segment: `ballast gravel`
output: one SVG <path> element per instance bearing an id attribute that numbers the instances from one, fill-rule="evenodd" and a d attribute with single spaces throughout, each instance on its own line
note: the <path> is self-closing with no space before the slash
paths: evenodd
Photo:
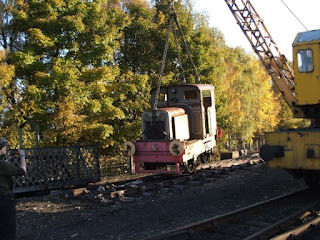
<path id="1" fill-rule="evenodd" d="M 92 192 L 88 191 L 76 196 L 63 191 L 58 194 L 17 199 L 17 239 L 25 240 L 48 239 L 111 240 L 131 240 L 144 239 L 176 228 L 235 210 L 243 207 L 306 187 L 302 180 L 292 178 L 289 174 L 280 169 L 271 169 L 262 164 L 242 170 L 238 170 L 214 177 L 204 183 L 194 182 L 185 186 L 179 186 L 171 188 L 164 188 L 156 192 L 147 192 L 143 194 L 112 200 L 103 197 L 103 192 Z"/>

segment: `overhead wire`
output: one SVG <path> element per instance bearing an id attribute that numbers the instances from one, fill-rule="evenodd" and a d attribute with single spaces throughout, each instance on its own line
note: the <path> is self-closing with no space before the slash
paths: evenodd
<path id="1" fill-rule="evenodd" d="M 286 7 L 293 15 L 299 22 L 306 30 L 307 32 L 308 30 L 307 28 L 301 21 L 294 13 L 283 0 L 280 0 Z"/>

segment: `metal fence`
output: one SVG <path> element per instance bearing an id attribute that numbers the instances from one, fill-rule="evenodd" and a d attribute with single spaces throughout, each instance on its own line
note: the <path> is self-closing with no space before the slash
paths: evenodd
<path id="1" fill-rule="evenodd" d="M 67 147 L 47 148 L 25 149 L 27 168 L 27 174 L 24 176 L 12 178 L 15 193 L 27 192 L 41 190 L 61 188 L 76 185 L 83 185 L 92 182 L 100 181 L 100 171 L 98 149 L 96 146 L 79 146 L 77 147 Z M 19 161 L 19 156 L 12 154 L 11 159 L 17 165 Z"/>
<path id="2" fill-rule="evenodd" d="M 30 149 L 25 149 L 27 166 L 27 175 L 13 178 L 14 192 L 17 193 L 41 190 L 62 188 L 77 185 L 84 185 L 93 182 L 100 181 L 100 177 L 111 177 L 121 175 L 132 174 L 130 158 L 125 156 L 114 157 L 108 156 L 98 156 L 98 148 L 95 146 L 81 146 L 77 147 L 38 148 Z M 246 149 L 250 152 L 258 150 L 263 141 L 256 141 L 251 144 L 225 145 L 222 149 L 233 150 L 237 150 Z M 17 164 L 19 160 L 19 156 L 14 155 L 11 160 Z M 221 151 L 220 147 L 218 147 L 217 151 Z"/>
<path id="3" fill-rule="evenodd" d="M 122 175 L 126 174 L 130 174 L 132 173 L 131 168 L 131 162 L 129 157 L 125 156 L 113 157 L 106 156 L 100 158 L 100 162 L 101 176 L 111 177 L 112 176 Z"/>
<path id="4" fill-rule="evenodd" d="M 260 148 L 264 143 L 264 139 L 258 139 L 260 140 L 256 140 L 250 143 L 229 143 L 231 142 L 224 143 L 222 147 L 220 145 L 219 147 L 219 151 L 223 151 L 221 150 L 224 149 L 229 151 L 246 150 L 249 152 L 258 152 Z"/>

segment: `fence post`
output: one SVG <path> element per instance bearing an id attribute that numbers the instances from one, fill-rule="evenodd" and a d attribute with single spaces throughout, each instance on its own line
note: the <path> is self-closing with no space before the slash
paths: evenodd
<path id="1" fill-rule="evenodd" d="M 30 126 L 34 126 L 35 130 L 35 135 L 36 149 L 37 149 L 40 166 L 41 171 L 44 178 L 45 185 L 45 189 L 49 188 L 48 187 L 48 180 L 46 170 L 45 168 L 41 150 L 40 148 L 39 139 L 39 127 L 37 123 L 33 121 L 29 120 L 27 120 L 27 121 L 20 125 L 19 128 L 19 141 L 20 149 L 23 149 L 23 135 L 22 131 L 26 124 L 29 124 Z"/>
<path id="2" fill-rule="evenodd" d="M 135 174 L 136 173 L 135 170 L 135 164 L 133 160 L 133 158 L 134 157 L 130 156 L 129 157 L 130 164 L 131 174 Z"/>

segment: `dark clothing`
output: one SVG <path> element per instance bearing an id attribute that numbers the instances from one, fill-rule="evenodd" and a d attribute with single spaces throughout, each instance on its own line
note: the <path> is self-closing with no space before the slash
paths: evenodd
<path id="1" fill-rule="evenodd" d="M 16 167 L 12 164 L 10 162 L 6 162 L 4 156 L 0 156 L 0 240 L 12 240 L 16 239 L 16 203 L 14 195 L 12 191 L 12 183 L 11 176 L 20 176 L 25 174 L 25 170 L 20 167 Z"/>
<path id="2" fill-rule="evenodd" d="M 20 168 L 22 167 L 17 167 L 13 166 L 10 162 L 6 162 L 3 158 L 5 157 L 1 156 L 0 157 L 0 193 L 3 192 L 11 191 L 12 189 L 12 182 L 11 177 L 14 176 L 20 176 L 25 174 L 24 169 Z"/>
<path id="3" fill-rule="evenodd" d="M 8 142 L 6 139 L 2 138 L 0 138 L 0 149 L 4 147 L 5 146 L 7 146 Z"/>
<path id="4" fill-rule="evenodd" d="M 16 238 L 16 201 L 13 193 L 12 193 L 5 196 L 0 195 L 0 240 L 15 240 Z"/>

